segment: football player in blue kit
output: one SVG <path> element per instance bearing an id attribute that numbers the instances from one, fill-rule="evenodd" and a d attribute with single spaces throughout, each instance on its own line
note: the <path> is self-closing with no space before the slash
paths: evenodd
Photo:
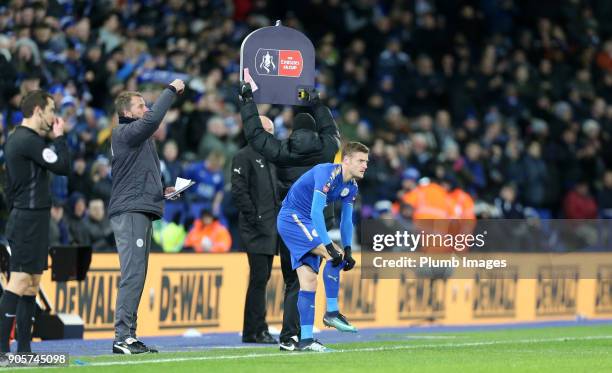
<path id="1" fill-rule="evenodd" d="M 322 257 L 327 260 L 323 272 L 327 303 L 327 308 L 323 321 L 326 326 L 332 326 L 341 331 L 356 332 L 356 330 L 338 310 L 338 298 L 340 269 L 349 270 L 356 264 L 351 254 L 353 227 L 352 216 L 353 204 L 358 192 L 357 181 L 362 179 L 367 168 L 369 149 L 361 143 L 351 142 L 343 148 L 341 164 L 326 163 L 317 165 L 300 177 L 292 186 L 283 202 L 282 207 L 277 219 L 277 229 L 290 252 L 293 269 L 297 271 L 300 287 L 298 299 L 298 308 L 300 316 L 301 334 L 298 350 L 324 352 L 331 350 L 312 338 L 315 310 L 315 293 L 317 286 L 317 279 Z M 336 201 L 342 201 L 340 229 L 343 249 L 330 240 L 325 224 L 323 210 L 326 205 Z"/>

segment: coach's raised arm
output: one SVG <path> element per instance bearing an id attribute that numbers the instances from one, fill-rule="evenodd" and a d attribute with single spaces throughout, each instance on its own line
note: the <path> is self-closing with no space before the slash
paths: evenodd
<path id="1" fill-rule="evenodd" d="M 138 92 L 124 92 L 119 95 L 116 101 L 116 109 L 119 116 L 120 125 L 113 134 L 119 139 L 124 141 L 131 146 L 137 146 L 149 139 L 158 128 L 162 120 L 173 103 L 176 96 L 184 91 L 184 83 L 177 79 L 172 82 L 162 92 L 150 110 L 145 106 L 144 100 L 137 100 L 133 101 L 132 97 L 142 97 Z M 142 112 L 142 116 L 139 118 L 132 116 L 132 109 L 139 114 Z"/>
<path id="2" fill-rule="evenodd" d="M 176 96 L 184 91 L 184 83 L 180 80 L 175 80 L 160 94 L 150 111 L 146 106 L 142 95 L 138 92 L 123 92 L 117 97 L 115 104 L 120 123 L 113 131 L 111 141 L 112 167 L 113 174 L 111 199 L 109 206 L 110 223 L 114 233 L 120 261 L 121 279 L 116 301 L 115 318 L 115 339 L 112 352 L 122 354 L 133 354 L 157 351 L 138 340 L 136 336 L 136 323 L 138 307 L 144 286 L 151 242 L 152 221 L 160 219 L 163 215 L 164 194 L 174 191 L 172 187 L 164 189 L 161 176 L 160 163 L 152 136 L 157 129 Z"/>

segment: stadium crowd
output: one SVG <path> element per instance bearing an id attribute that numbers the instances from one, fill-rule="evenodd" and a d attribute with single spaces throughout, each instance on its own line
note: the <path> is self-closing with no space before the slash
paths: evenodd
<path id="1" fill-rule="evenodd" d="M 92 244 L 97 251 L 113 251 L 113 239 L 106 213 L 111 189 L 110 134 L 117 121 L 112 104 L 115 95 L 122 90 L 144 91 L 147 102 L 152 102 L 167 82 L 180 77 L 189 85 L 155 134 L 161 157 L 164 183 L 171 186 L 178 175 L 198 182 L 180 202 L 167 203 L 165 219 L 156 223 L 154 237 L 161 251 L 222 252 L 241 249 L 237 228 L 237 211 L 230 198 L 229 174 L 231 159 L 244 142 L 238 104 L 240 42 L 249 32 L 282 19 L 284 25 L 303 31 L 316 45 L 317 88 L 337 119 L 343 141 L 360 141 L 372 147 L 370 166 L 360 187 L 359 217 L 397 215 L 410 219 L 414 216 L 447 217 L 562 218 L 585 219 L 612 216 L 612 2 L 605 0 L 500 0 L 492 1 L 416 0 L 312 0 L 297 2 L 254 0 L 151 0 L 131 1 L 12 0 L 0 2 L 0 145 L 22 119 L 18 104 L 25 93 L 39 87 L 50 91 L 65 122 L 73 161 L 73 174 L 53 177 L 52 244 Z M 260 112 L 274 119 L 276 136 L 286 138 L 292 129 L 293 108 L 261 105 Z M 442 199 L 450 208 L 440 211 L 414 202 Z M 8 200 L 0 206 L 5 221 Z"/>

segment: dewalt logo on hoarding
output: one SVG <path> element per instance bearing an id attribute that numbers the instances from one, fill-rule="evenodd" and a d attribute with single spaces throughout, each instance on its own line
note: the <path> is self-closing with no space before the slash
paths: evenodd
<path id="1" fill-rule="evenodd" d="M 376 303 L 377 297 L 378 279 L 361 279 L 361 274 L 356 268 L 348 272 L 341 272 L 339 299 L 341 305 L 340 309 L 350 320 L 361 321 L 375 320 L 376 316 Z"/>
<path id="2" fill-rule="evenodd" d="M 576 306 L 579 272 L 577 266 L 548 266 L 539 268 L 537 280 L 536 297 L 536 316 L 548 316 L 572 314 L 576 313 Z"/>
<path id="3" fill-rule="evenodd" d="M 206 327 L 215 327 L 219 325 L 221 287 L 223 283 L 223 268 L 207 268 L 163 268 L 160 280 L 159 329 L 176 329 Z"/>
<path id="4" fill-rule="evenodd" d="M 484 318 L 489 317 L 515 317 L 518 274 L 517 269 L 512 269 L 513 275 L 506 270 L 504 274 L 497 277 L 490 273 L 487 273 L 486 277 L 477 274 L 475 278 L 475 287 L 473 303 L 473 313 L 474 317 Z"/>
<path id="5" fill-rule="evenodd" d="M 266 292 L 266 321 L 269 323 L 282 323 L 283 319 L 284 299 L 284 282 L 281 269 L 276 267 L 272 269 L 270 278 L 267 285 Z"/>
<path id="6" fill-rule="evenodd" d="M 117 295 L 117 290 L 120 279 L 120 274 L 118 269 L 112 269 L 96 268 L 89 271 L 85 280 L 80 282 L 74 281 L 56 283 L 54 309 L 58 313 L 74 313 L 79 315 L 83 320 L 87 326 L 87 331 L 102 331 L 113 330 L 114 324 L 115 303 Z"/>
<path id="7" fill-rule="evenodd" d="M 400 320 L 411 319 L 438 319 L 444 317 L 445 311 L 445 300 L 446 280 L 441 278 L 436 279 L 422 278 L 413 279 L 402 276 L 400 280 L 399 289 L 399 300 L 398 304 Z"/>
<path id="8" fill-rule="evenodd" d="M 612 313 L 612 265 L 602 265 L 598 267 L 596 287 L 595 312 L 598 313 Z"/>

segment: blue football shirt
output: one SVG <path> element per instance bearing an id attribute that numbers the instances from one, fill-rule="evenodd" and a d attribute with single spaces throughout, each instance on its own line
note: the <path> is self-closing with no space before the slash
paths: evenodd
<path id="1" fill-rule="evenodd" d="M 300 177 L 291 187 L 283 202 L 283 208 L 297 212 L 299 216 L 310 217 L 313 198 L 313 193 L 323 193 L 326 197 L 326 204 L 338 201 L 345 203 L 353 203 L 358 192 L 358 186 L 354 179 L 352 179 L 345 183 L 342 176 L 342 166 L 337 164 L 329 163 L 326 163 L 315 166 Z"/>

